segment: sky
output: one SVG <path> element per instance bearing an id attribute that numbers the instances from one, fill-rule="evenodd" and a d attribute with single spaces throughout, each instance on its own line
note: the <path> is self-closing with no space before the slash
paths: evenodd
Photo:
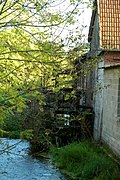
<path id="1" fill-rule="evenodd" d="M 76 27 L 78 27 L 78 31 L 79 29 L 80 33 L 82 28 L 82 34 L 86 35 L 85 36 L 84 39 L 87 43 L 89 29 L 90 23 L 92 12 L 92 8 L 87 6 L 89 5 L 86 3 L 90 1 L 91 0 L 80 0 L 84 2 L 83 3 L 79 3 L 79 6 L 77 7 L 79 11 L 78 15 L 75 16 L 76 23 L 73 25 L 69 26 L 69 30 L 68 31 L 76 32 L 74 31 L 76 31 Z M 56 9 L 61 12 L 62 10 L 64 12 L 71 10 L 72 12 L 73 8 L 71 5 L 69 8 L 70 0 L 57 0 L 59 1 L 55 1 L 54 5 L 53 3 L 53 9 L 52 7 L 50 8 L 54 11 Z M 61 33 L 63 37 L 66 36 L 67 32 L 67 27 L 65 27 L 63 32 Z M 57 30 L 54 34 L 58 31 L 58 35 L 61 32 L 62 26 L 61 29 Z"/>
<path id="2" fill-rule="evenodd" d="M 85 35 L 88 36 L 89 28 L 92 14 L 92 9 L 90 8 L 86 8 L 85 6 L 84 11 L 81 16 L 82 22 L 86 27 L 84 30 Z"/>

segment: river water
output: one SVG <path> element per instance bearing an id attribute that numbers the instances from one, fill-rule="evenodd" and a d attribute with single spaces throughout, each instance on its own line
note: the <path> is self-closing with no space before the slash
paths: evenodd
<path id="1" fill-rule="evenodd" d="M 65 178 L 59 171 L 54 168 L 52 164 L 48 161 L 41 161 L 34 158 L 29 155 L 28 156 L 29 143 L 25 141 L 18 140 L 0 139 L 0 180 L 65 180 Z"/>

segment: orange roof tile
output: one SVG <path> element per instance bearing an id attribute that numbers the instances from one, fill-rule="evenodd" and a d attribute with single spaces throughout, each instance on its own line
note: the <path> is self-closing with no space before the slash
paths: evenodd
<path id="1" fill-rule="evenodd" d="M 91 30 L 93 26 L 93 22 L 95 18 L 95 14 L 96 14 L 98 10 L 99 24 L 100 32 L 99 30 L 100 40 L 100 48 L 104 49 L 115 50 L 120 50 L 120 0 L 95 0 L 94 4 L 95 6 L 97 2 L 97 10 L 93 10 L 93 14 L 91 19 L 91 23 L 89 33 L 89 41 L 90 41 L 93 30 Z"/>
<path id="2" fill-rule="evenodd" d="M 98 9 L 99 19 L 100 35 L 101 47 L 105 49 L 113 49 L 120 50 L 120 0 L 98 0 Z"/>

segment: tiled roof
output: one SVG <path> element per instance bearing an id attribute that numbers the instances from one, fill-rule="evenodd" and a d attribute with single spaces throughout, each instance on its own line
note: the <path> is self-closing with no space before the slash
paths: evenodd
<path id="1" fill-rule="evenodd" d="M 120 0 L 99 0 L 98 3 L 99 3 L 98 8 L 99 17 L 100 35 L 101 44 L 102 48 L 107 49 L 120 49 Z"/>
<path id="2" fill-rule="evenodd" d="M 97 1 L 97 6 L 99 22 L 100 34 L 100 47 L 103 49 L 120 50 L 120 0 L 97 0 L 95 2 Z M 92 25 L 90 28 L 91 29 Z M 93 21 L 92 19 L 91 21 Z M 90 31 L 89 32 L 90 34 Z"/>

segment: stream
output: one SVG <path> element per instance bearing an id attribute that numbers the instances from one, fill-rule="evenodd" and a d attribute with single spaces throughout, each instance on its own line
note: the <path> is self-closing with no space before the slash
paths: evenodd
<path id="1" fill-rule="evenodd" d="M 29 155 L 28 156 L 29 144 L 27 141 L 16 140 L 12 139 L 7 139 L 3 138 L 1 139 L 0 140 L 0 180 L 65 180 L 65 177 L 48 161 L 39 160 L 34 158 Z"/>

